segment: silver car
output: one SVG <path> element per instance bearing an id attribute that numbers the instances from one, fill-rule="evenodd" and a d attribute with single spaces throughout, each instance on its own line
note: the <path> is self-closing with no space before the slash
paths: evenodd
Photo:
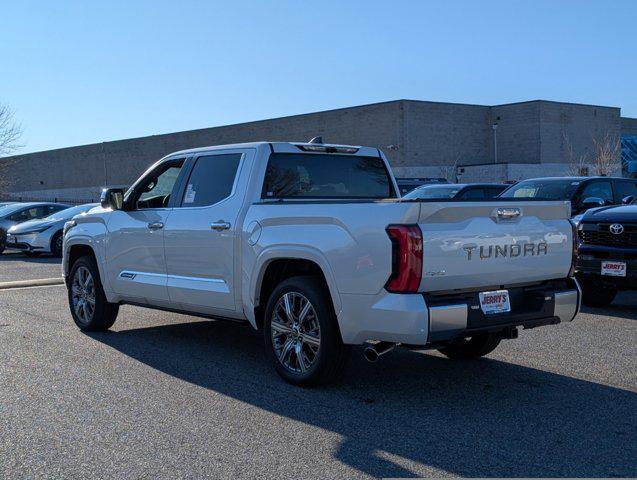
<path id="1" fill-rule="evenodd" d="M 16 203 L 0 207 L 0 254 L 5 250 L 6 246 L 7 231 L 13 226 L 26 221 L 46 217 L 56 212 L 70 207 L 69 205 L 47 202 L 30 202 L 26 203 Z"/>
<path id="2" fill-rule="evenodd" d="M 99 204 L 85 204 L 83 205 L 67 208 L 56 212 L 46 218 L 31 220 L 15 225 L 9 228 L 6 241 L 6 248 L 11 249 L 20 250 L 30 256 L 35 256 L 41 253 L 51 253 L 55 256 L 61 256 L 62 252 L 63 237 L 62 235 L 65 222 L 71 219 L 75 216 L 86 212 Z"/>

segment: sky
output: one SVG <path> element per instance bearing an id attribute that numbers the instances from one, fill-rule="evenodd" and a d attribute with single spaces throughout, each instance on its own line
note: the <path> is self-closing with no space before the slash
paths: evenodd
<path id="1" fill-rule="evenodd" d="M 405 98 L 423 100 L 491 105 L 536 99 L 543 99 L 621 107 L 623 116 L 637 117 L 637 36 L 633 19 L 637 18 L 637 1 L 540 0 L 406 1 L 211 1 L 18 1 L 0 0 L 0 103 L 9 105 L 24 129 L 20 153 L 236 123 Z"/>

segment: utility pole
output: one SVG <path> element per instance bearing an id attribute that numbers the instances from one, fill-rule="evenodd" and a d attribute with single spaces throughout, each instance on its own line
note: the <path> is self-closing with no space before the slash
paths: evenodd
<path id="1" fill-rule="evenodd" d="M 494 164 L 497 164 L 498 160 L 498 154 L 497 135 L 497 131 L 498 123 L 496 122 L 492 124 L 493 133 L 494 145 Z"/>

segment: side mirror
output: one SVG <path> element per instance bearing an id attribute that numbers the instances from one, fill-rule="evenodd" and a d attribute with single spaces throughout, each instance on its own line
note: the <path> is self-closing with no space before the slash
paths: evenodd
<path id="1" fill-rule="evenodd" d="M 101 195 L 101 206 L 104 208 L 109 208 L 115 210 L 121 210 L 123 206 L 123 201 L 124 193 L 123 189 L 117 188 L 110 188 L 108 189 L 103 189 Z"/>
<path id="2" fill-rule="evenodd" d="M 622 204 L 627 205 L 628 205 L 634 202 L 637 197 L 637 196 L 633 195 L 631 195 L 624 197 L 622 200 Z"/>
<path id="3" fill-rule="evenodd" d="M 605 201 L 603 199 L 596 197 L 588 197 L 582 202 L 582 206 L 586 209 L 601 207 L 605 205 Z"/>

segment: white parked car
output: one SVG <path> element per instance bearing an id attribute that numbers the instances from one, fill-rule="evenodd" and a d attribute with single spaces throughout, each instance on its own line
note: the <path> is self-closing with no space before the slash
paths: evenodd
<path id="1" fill-rule="evenodd" d="M 30 256 L 34 256 L 43 253 L 50 253 L 55 256 L 62 256 L 63 246 L 63 229 L 65 222 L 71 219 L 75 216 L 86 212 L 95 207 L 99 206 L 99 204 L 86 204 L 67 208 L 41 219 L 30 220 L 10 227 L 7 234 L 6 249 L 10 249 L 19 250 Z"/>
<path id="2" fill-rule="evenodd" d="M 15 225 L 31 220 L 44 218 L 54 213 L 69 207 L 68 205 L 46 202 L 29 202 L 25 203 L 16 203 L 10 204 L 0 207 L 0 254 L 5 250 L 8 230 Z"/>
<path id="3" fill-rule="evenodd" d="M 372 361 L 398 344 L 411 348 L 434 348 L 453 358 L 479 357 L 492 351 L 503 338 L 516 338 L 518 329 L 571 321 L 578 312 L 580 293 L 573 275 L 575 239 L 568 202 L 501 199 L 473 202 L 401 200 L 386 158 L 377 148 L 323 144 L 319 141 L 307 143 L 265 142 L 202 148 L 174 153 L 158 161 L 126 193 L 113 189 L 103 191 L 102 207 L 66 224 L 63 262 L 71 314 L 82 330 L 107 330 L 115 321 L 122 303 L 216 318 L 243 321 L 264 332 L 265 348 L 279 374 L 289 382 L 306 385 L 334 380 L 343 370 L 352 345 L 367 343 L 366 356 Z"/>

